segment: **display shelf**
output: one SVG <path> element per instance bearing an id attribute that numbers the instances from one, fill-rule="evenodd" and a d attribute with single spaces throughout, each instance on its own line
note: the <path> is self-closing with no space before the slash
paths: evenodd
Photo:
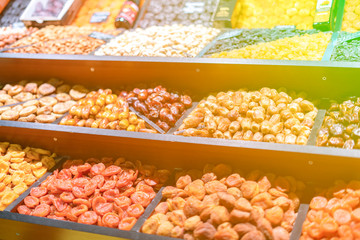
<path id="1" fill-rule="evenodd" d="M 92 88 L 106 87 L 118 89 L 126 85 L 134 85 L 141 83 L 159 82 L 165 86 L 181 90 L 189 90 L 201 97 L 208 96 L 210 92 L 216 92 L 242 88 L 257 89 L 267 86 L 272 88 L 285 87 L 290 90 L 305 91 L 311 99 L 335 100 L 348 96 L 358 95 L 360 63 L 257 60 L 223 59 L 195 59 L 173 58 L 108 57 L 35 54 L 12 54 L 2 53 L 0 57 L 0 85 L 25 79 L 30 80 L 48 80 L 51 76 L 64 80 L 69 84 L 80 84 Z M 177 136 L 170 134 L 155 134 L 64 126 L 52 124 L 27 123 L 8 121 L 0 121 L 0 141 L 8 141 L 45 148 L 62 155 L 83 158 L 93 156 L 122 156 L 134 160 L 138 159 L 161 167 L 178 168 L 200 167 L 207 163 L 215 163 L 224 162 L 248 171 L 258 169 L 286 176 L 291 175 L 307 183 L 306 195 L 302 198 L 302 203 L 308 203 L 313 196 L 313 188 L 327 185 L 337 179 L 351 180 L 360 178 L 355 170 L 360 167 L 360 151 L 321 147 L 316 147 L 316 132 L 321 125 L 325 112 L 320 110 L 317 117 L 307 146 L 290 145 L 219 139 Z M 0 212 L 0 230 L 4 239 L 14 239 L 19 237 L 30 238 L 36 235 L 40 239 L 116 239 L 170 239 L 138 232 L 142 219 L 133 231 L 123 231 L 22 215 L 7 211 Z M 290 239 L 298 239 L 301 233 L 301 224 L 303 220 L 299 216 Z M 148 217 L 151 212 L 149 207 L 144 216 Z M 153 204 L 161 200 L 159 194 Z M 301 211 L 308 212 L 302 206 Z M 327 108 L 321 105 L 320 109 Z"/>
<path id="2" fill-rule="evenodd" d="M 305 182 L 307 187 L 302 202 L 306 204 L 313 195 L 313 187 L 324 186 L 336 179 L 360 179 L 356 172 L 350 173 L 346 170 L 358 168 L 360 164 L 355 158 L 338 157 L 334 155 L 316 154 L 316 149 L 321 149 L 329 151 L 339 149 L 328 149 L 309 146 L 292 146 L 277 144 L 256 143 L 263 148 L 245 147 L 237 147 L 222 143 L 217 145 L 190 141 L 156 141 L 148 137 L 156 134 L 142 134 L 148 136 L 143 139 L 135 139 L 122 137 L 97 135 L 69 132 L 61 132 L 46 130 L 6 127 L 0 127 L 1 141 L 9 140 L 23 144 L 34 142 L 36 146 L 46 147 L 60 154 L 66 154 L 72 157 L 101 156 L 105 154 L 109 156 L 123 156 L 130 159 L 139 159 L 152 164 L 174 168 L 200 167 L 206 163 L 214 163 L 225 162 L 246 171 L 258 169 L 275 173 L 279 175 L 290 175 Z M 112 239 L 109 237 L 118 237 L 124 239 L 161 239 L 157 236 L 151 236 L 135 232 L 130 232 L 93 226 L 22 215 L 5 211 L 0 213 L 1 230 L 7 229 L 5 237 L 11 239 L 17 234 L 38 234 L 45 231 L 38 239 L 46 239 L 43 237 L 67 236 L 71 239 L 76 236 L 80 239 L 87 237 L 91 239 L 100 234 L 103 239 Z M 292 239 L 296 239 L 301 227 L 301 218 L 297 224 Z M 161 198 L 158 194 L 152 205 L 154 207 Z M 144 216 L 145 218 L 153 211 L 149 209 Z M 288 147 L 292 147 L 298 151 L 292 152 Z M 313 151 L 304 151 L 304 147 Z M 134 229 L 139 230 L 140 223 Z M 170 238 L 160 238 L 165 240 Z M 339 165 L 341 159 L 341 168 Z"/>

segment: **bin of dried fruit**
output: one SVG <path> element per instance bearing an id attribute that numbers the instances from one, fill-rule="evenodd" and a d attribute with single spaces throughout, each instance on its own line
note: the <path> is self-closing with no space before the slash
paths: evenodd
<path id="1" fill-rule="evenodd" d="M 23 38 L 29 35 L 38 30 L 37 28 L 20 28 L 4 27 L 0 27 L 0 50 L 3 48 L 9 47 L 12 44 L 18 40 Z"/>
<path id="2" fill-rule="evenodd" d="M 0 107 L 0 120 L 6 120 L 27 122 L 50 123 L 63 116 L 77 101 L 84 97 L 88 91 L 87 89 L 80 85 L 76 85 L 72 86 L 65 84 L 61 81 L 56 79 L 52 79 L 46 83 L 39 85 L 35 82 L 19 82 L 21 83 L 13 86 L 7 84 L 3 89 L 9 89 L 7 94 L 0 94 L 4 99 L 12 94 L 16 91 L 17 95 L 14 96 L 15 101 L 21 102 L 26 101 L 22 104 L 18 104 L 13 106 L 6 106 Z M 9 103 L 11 99 L 4 103 Z M 15 98 L 17 96 L 22 96 L 22 98 L 19 97 Z M 26 84 L 24 86 L 20 84 Z"/>
<path id="3" fill-rule="evenodd" d="M 258 91 L 248 91 L 244 89 L 237 91 L 221 92 L 216 95 L 212 95 L 201 101 L 197 107 L 183 122 L 179 129 L 175 134 L 179 135 L 188 136 L 210 137 L 217 138 L 239 140 L 246 140 L 262 142 L 270 142 L 305 145 L 310 134 L 318 109 L 309 101 L 304 99 L 302 94 L 290 96 L 281 90 L 277 90 L 268 88 L 263 88 Z"/>
<path id="4" fill-rule="evenodd" d="M 87 94 L 85 98 L 78 101 L 75 105 L 70 108 L 69 115 L 65 116 L 60 122 L 60 125 L 66 125 L 82 127 L 100 128 L 104 129 L 123 130 L 141 132 L 157 133 L 156 131 L 148 127 L 144 120 L 140 118 L 133 112 L 129 110 L 129 105 L 124 98 L 115 94 L 109 89 L 101 89 L 96 92 L 94 91 Z"/>
<path id="5" fill-rule="evenodd" d="M 352 181 L 347 184 L 343 181 L 337 181 L 334 187 L 323 191 L 317 196 L 312 199 L 309 206 L 310 207 L 306 219 L 303 224 L 301 240 L 320 239 L 358 239 L 360 236 L 360 208 L 359 204 L 360 200 L 360 181 Z"/>
<path id="6" fill-rule="evenodd" d="M 83 4 L 78 13 L 72 24 L 79 27 L 86 26 L 97 26 L 107 30 L 115 29 L 115 20 L 119 13 L 125 1 L 123 0 L 116 1 L 110 0 L 86 0 Z M 107 11 L 109 15 L 105 21 L 100 23 L 91 23 L 92 17 L 93 15 L 99 12 L 103 13 Z"/>
<path id="7" fill-rule="evenodd" d="M 233 50 L 236 49 L 243 48 L 249 45 L 255 45 L 259 43 L 266 42 L 270 42 L 287 37 L 300 36 L 306 34 L 313 34 L 319 32 L 316 30 L 301 30 L 289 28 L 275 28 L 271 29 L 242 29 L 232 30 L 227 32 L 223 34 L 218 37 L 219 38 L 215 43 L 204 55 L 209 55 L 215 53 Z"/>
<path id="8" fill-rule="evenodd" d="M 296 36 L 288 38 L 279 39 L 271 42 L 259 43 L 255 45 L 251 45 L 238 49 L 212 54 L 211 57 L 216 58 L 231 58 L 254 59 L 265 59 L 288 60 L 303 60 L 320 61 L 324 54 L 332 34 L 328 33 L 320 32 L 321 33 L 309 34 L 305 34 L 301 36 Z"/>
<path id="9" fill-rule="evenodd" d="M 240 12 L 239 17 L 234 25 L 235 28 L 271 28 L 278 25 L 292 25 L 299 29 L 313 29 L 313 24 L 317 0 L 265 0 L 261 1 L 253 0 L 240 0 L 241 9 Z"/>
<path id="10" fill-rule="evenodd" d="M 230 166 L 224 164 L 212 165 L 205 165 L 204 171 L 192 170 L 185 172 L 179 172 L 176 187 L 172 186 L 165 187 L 162 192 L 163 200 L 155 209 L 152 216 L 146 220 L 142 227 L 143 233 L 186 239 L 228 239 L 235 240 L 240 239 L 244 240 L 251 239 L 289 239 L 289 234 L 292 230 L 297 215 L 296 211 L 301 203 L 295 191 L 301 192 L 304 188 L 304 184 L 289 176 L 285 177 L 277 176 L 271 173 L 264 174 L 260 171 L 253 171 L 245 178 L 234 172 Z"/>
<path id="11" fill-rule="evenodd" d="M 360 7 L 359 3 L 360 3 L 358 0 L 346 0 L 345 5 L 343 17 L 342 26 L 342 31 L 351 32 L 356 32 L 360 30 Z"/>
<path id="12" fill-rule="evenodd" d="M 360 98 L 352 98 L 345 101 L 340 104 L 333 102 L 328 110 L 324 119 L 323 124 L 319 132 L 317 140 L 317 146 L 322 146 L 335 147 L 349 149 L 360 149 L 360 131 L 359 120 L 360 102 Z"/>
<path id="13" fill-rule="evenodd" d="M 55 162 L 54 158 L 56 155 L 47 150 L 36 148 L 27 147 L 25 148 L 17 144 L 11 144 L 8 142 L 1 142 L 0 145 L 0 211 L 4 210 L 9 205 L 31 186 L 35 181 L 44 175 L 47 171 L 55 166 Z"/>
<path id="14" fill-rule="evenodd" d="M 65 26 L 48 26 L 41 29 L 30 36 L 24 38 L 14 43 L 11 47 L 20 47 L 7 52 L 14 53 L 33 53 L 56 54 L 89 54 L 106 41 L 93 38 L 88 36 L 91 32 L 96 31 L 101 31 L 103 30 L 93 27 L 87 27 Z"/>
<path id="15" fill-rule="evenodd" d="M 338 37 L 336 41 L 336 45 L 332 53 L 331 60 L 334 61 L 344 61 L 359 62 L 360 60 L 360 41 L 356 32 L 356 36 L 353 35 L 355 34 L 349 34 L 345 32 L 340 32 Z"/>
<path id="16" fill-rule="evenodd" d="M 211 18 L 216 8 L 216 0 L 198 0 L 194 2 L 193 0 L 173 0 L 169 1 L 157 0 L 150 0 L 144 14 L 142 19 L 139 19 L 139 27 L 146 28 L 152 26 L 160 26 L 176 24 L 181 24 L 186 26 L 194 24 L 195 25 L 200 25 L 209 27 L 212 26 Z"/>
<path id="17" fill-rule="evenodd" d="M 128 93 L 124 92 L 122 94 L 126 99 L 130 106 L 133 106 L 135 110 L 139 112 L 144 115 L 158 125 L 162 130 L 167 131 L 172 127 L 174 127 L 177 121 L 183 114 L 186 110 L 192 106 L 192 100 L 190 96 L 186 95 L 181 95 L 177 93 L 169 92 L 168 93 L 167 89 L 161 86 L 158 86 L 154 88 L 142 89 L 136 88 L 129 92 Z"/>
<path id="18" fill-rule="evenodd" d="M 127 161 L 123 158 L 104 158 L 100 159 L 90 158 L 85 161 L 81 160 L 68 160 L 63 165 L 63 169 L 59 171 L 57 170 L 50 176 L 38 187 L 32 188 L 29 196 L 25 197 L 23 204 L 16 209 L 18 213 L 40 217 L 44 217 L 59 220 L 65 220 L 85 224 L 129 230 L 133 227 L 139 217 L 144 213 L 145 209 L 156 195 L 156 193 L 166 181 L 170 174 L 169 170 L 158 170 L 154 165 L 142 165 L 140 161 L 134 162 Z"/>
<path id="19" fill-rule="evenodd" d="M 170 57 L 194 57 L 219 33 L 218 29 L 204 27 L 191 25 L 191 26 L 172 25 L 170 26 L 154 26 L 144 29 L 138 28 L 134 30 L 127 31 L 100 47 L 95 53 L 95 55 L 102 56 L 106 55 L 119 56 L 147 56 Z"/>

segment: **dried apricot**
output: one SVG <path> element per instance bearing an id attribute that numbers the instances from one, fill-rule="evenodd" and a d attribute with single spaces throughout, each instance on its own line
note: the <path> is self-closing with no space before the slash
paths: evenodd
<path id="1" fill-rule="evenodd" d="M 311 200 L 310 205 L 309 205 L 311 209 L 318 210 L 324 209 L 326 207 L 327 203 L 327 199 L 323 197 L 319 196 L 318 196 L 316 197 L 315 197 Z"/>
<path id="2" fill-rule="evenodd" d="M 46 217 L 50 212 L 50 206 L 46 204 L 41 204 L 37 206 L 36 207 L 32 212 L 32 215 L 35 216 L 42 217 Z"/>
<path id="3" fill-rule="evenodd" d="M 88 211 L 83 213 L 79 216 L 78 221 L 78 223 L 82 223 L 85 224 L 92 225 L 96 224 L 98 219 L 98 215 L 93 211 Z"/>
<path id="4" fill-rule="evenodd" d="M 256 196 L 259 192 L 259 188 L 258 184 L 254 181 L 246 181 L 241 185 L 240 189 L 243 194 L 243 197 L 249 199 L 251 199 Z"/>
<path id="5" fill-rule="evenodd" d="M 118 226 L 118 229 L 123 230 L 124 230 L 128 231 L 132 229 L 135 224 L 136 224 L 137 220 L 135 217 L 126 217 L 122 219 L 121 220 Z"/>
<path id="6" fill-rule="evenodd" d="M 126 211 L 127 212 L 129 216 L 133 217 L 138 218 L 144 213 L 144 209 L 142 205 L 138 204 L 134 204 L 130 206 L 129 206 Z"/>
<path id="7" fill-rule="evenodd" d="M 351 220 L 351 215 L 349 211 L 342 209 L 338 209 L 334 212 L 333 216 L 335 220 L 339 225 L 343 225 L 348 224 Z"/>
<path id="8" fill-rule="evenodd" d="M 207 194 L 211 194 L 221 192 L 226 192 L 227 188 L 226 185 L 217 180 L 215 180 L 213 181 L 207 182 L 205 185 L 205 189 Z"/>

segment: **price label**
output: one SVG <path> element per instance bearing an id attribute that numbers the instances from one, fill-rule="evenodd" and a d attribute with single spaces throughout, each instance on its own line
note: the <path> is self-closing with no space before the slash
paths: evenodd
<path id="1" fill-rule="evenodd" d="M 95 32 L 97 31 L 93 32 L 87 36 L 97 39 L 104 40 L 104 41 L 108 41 L 114 37 L 113 35 L 101 33 L 102 32 Z"/>
<path id="2" fill-rule="evenodd" d="M 16 22 L 12 24 L 12 28 L 17 29 L 21 28 L 25 28 L 25 26 L 23 22 Z"/>
<path id="3" fill-rule="evenodd" d="M 274 28 L 276 29 L 284 30 L 291 29 L 296 29 L 296 26 L 292 25 L 279 25 Z"/>
<path id="4" fill-rule="evenodd" d="M 99 23 L 106 22 L 106 21 L 108 18 L 110 14 L 110 12 L 94 12 L 90 20 L 90 23 Z"/>
<path id="5" fill-rule="evenodd" d="M 205 10 L 205 2 L 186 2 L 183 8 L 183 12 L 188 14 L 195 13 L 203 13 Z"/>

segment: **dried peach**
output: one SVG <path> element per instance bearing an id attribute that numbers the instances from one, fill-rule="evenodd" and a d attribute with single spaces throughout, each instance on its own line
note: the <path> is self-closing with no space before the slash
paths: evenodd
<path id="1" fill-rule="evenodd" d="M 198 215 L 194 215 L 196 216 L 193 216 L 187 219 L 186 220 L 184 224 L 184 229 L 187 231 L 191 231 L 195 230 L 198 225 L 202 223 L 202 222 L 199 216 Z"/>
<path id="2" fill-rule="evenodd" d="M 230 214 L 226 207 L 222 206 L 215 206 L 213 209 L 212 214 L 211 212 L 210 218 L 213 224 L 218 225 L 219 225 L 224 222 L 228 222 L 230 219 Z"/>
<path id="3" fill-rule="evenodd" d="M 228 190 L 227 189 L 226 185 L 217 180 L 212 181 L 208 182 L 205 185 L 205 189 L 207 194 L 211 194 L 220 192 L 224 192 Z"/>
<path id="4" fill-rule="evenodd" d="M 221 192 L 217 193 L 217 194 L 219 198 L 219 203 L 229 209 L 235 208 L 234 207 L 236 200 L 234 196 L 226 192 Z"/>
<path id="5" fill-rule="evenodd" d="M 203 203 L 198 199 L 194 197 L 189 197 L 186 201 L 184 205 L 183 211 L 186 217 L 190 217 L 196 215 L 200 215 L 201 212 L 203 208 Z"/>
<path id="6" fill-rule="evenodd" d="M 218 231 L 217 231 L 214 237 L 215 240 L 235 240 L 239 239 L 239 237 L 236 231 L 231 228 L 224 228 L 226 229 L 222 229 Z"/>
<path id="7" fill-rule="evenodd" d="M 186 186 L 185 188 L 185 192 L 187 192 L 189 196 L 193 196 L 201 200 L 203 199 L 206 193 L 204 185 L 204 182 L 200 180 L 196 180 Z"/>
<path id="8" fill-rule="evenodd" d="M 244 211 L 250 212 L 252 209 L 251 203 L 246 199 L 244 198 L 239 198 L 235 203 L 235 208 L 239 210 Z"/>
<path id="9" fill-rule="evenodd" d="M 259 192 L 259 188 L 258 184 L 254 181 L 246 181 L 241 185 L 240 189 L 243 194 L 244 198 L 251 199 L 256 196 Z"/>
<path id="10" fill-rule="evenodd" d="M 194 237 L 197 239 L 202 239 L 206 240 L 209 239 L 209 240 L 214 238 L 216 231 L 215 227 L 212 224 L 208 223 L 203 223 L 199 225 L 198 225 L 196 229 L 195 229 L 193 233 L 194 233 Z"/>
<path id="11" fill-rule="evenodd" d="M 184 176 L 179 177 L 179 178 L 176 183 L 176 187 L 182 189 L 183 189 L 188 185 L 192 182 L 190 181 L 192 181 L 190 176 L 188 175 Z"/>

